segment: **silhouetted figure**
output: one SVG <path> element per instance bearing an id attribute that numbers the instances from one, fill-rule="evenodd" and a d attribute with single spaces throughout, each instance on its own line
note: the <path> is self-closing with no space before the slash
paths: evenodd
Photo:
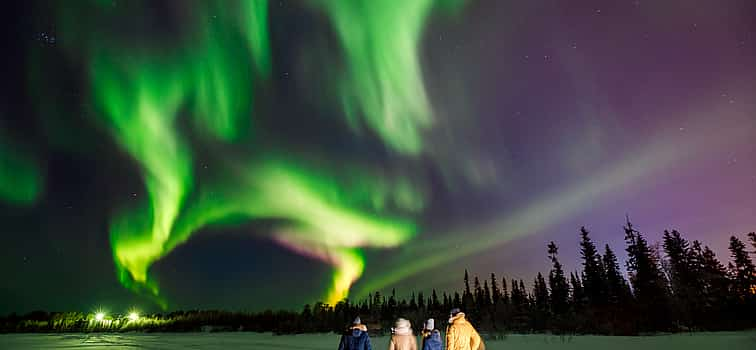
<path id="1" fill-rule="evenodd" d="M 410 321 L 400 318 L 396 321 L 394 329 L 392 327 L 392 335 L 389 344 L 389 350 L 417 350 L 417 341 L 412 332 Z"/>
<path id="2" fill-rule="evenodd" d="M 446 333 L 446 350 L 480 350 L 484 349 L 482 341 L 478 333 L 470 323 L 466 320 L 465 315 L 459 308 L 453 308 L 450 313 L 449 326 Z"/>
<path id="3" fill-rule="evenodd" d="M 425 323 L 422 333 L 422 350 L 443 350 L 443 345 L 440 333 L 435 327 L 435 322 L 433 318 L 429 318 Z"/>
<path id="4" fill-rule="evenodd" d="M 372 350 L 370 339 L 367 332 L 367 326 L 361 323 L 360 317 L 356 317 L 352 324 L 341 338 L 338 350 Z"/>

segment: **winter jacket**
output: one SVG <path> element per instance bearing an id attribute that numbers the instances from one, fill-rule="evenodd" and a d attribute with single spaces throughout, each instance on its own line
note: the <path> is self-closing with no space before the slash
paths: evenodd
<path id="1" fill-rule="evenodd" d="M 392 335 L 389 346 L 389 350 L 417 350 L 417 340 L 415 336 L 410 333 L 408 334 L 396 334 Z"/>
<path id="2" fill-rule="evenodd" d="M 422 342 L 422 350 L 443 350 L 443 344 L 441 338 L 440 332 L 437 330 L 433 330 L 432 332 L 424 336 Z"/>
<path id="3" fill-rule="evenodd" d="M 370 339 L 367 332 L 364 328 L 355 327 L 346 333 L 347 334 L 342 335 L 341 339 L 338 350 L 372 350 L 371 345 Z"/>
<path id="4" fill-rule="evenodd" d="M 446 350 L 477 350 L 484 349 L 482 345 L 482 341 L 478 333 L 466 319 L 464 313 L 459 313 L 448 321 L 451 323 L 446 332 Z"/>

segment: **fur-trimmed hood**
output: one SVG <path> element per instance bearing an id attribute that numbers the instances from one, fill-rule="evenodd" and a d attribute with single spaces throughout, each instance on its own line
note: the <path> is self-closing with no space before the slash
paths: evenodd
<path id="1" fill-rule="evenodd" d="M 466 321 L 464 312 L 460 312 L 455 315 L 450 317 L 448 322 L 450 323 L 448 324 L 454 324 L 460 322 L 464 322 Z"/>

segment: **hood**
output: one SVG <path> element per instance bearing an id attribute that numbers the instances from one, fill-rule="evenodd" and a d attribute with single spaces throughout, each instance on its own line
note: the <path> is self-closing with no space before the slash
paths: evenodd
<path id="1" fill-rule="evenodd" d="M 459 312 L 454 316 L 449 319 L 449 323 L 452 324 L 462 323 L 466 321 L 465 319 L 465 315 L 463 312 Z"/>
<path id="2" fill-rule="evenodd" d="M 352 336 L 355 337 L 360 337 L 363 333 L 364 331 L 362 329 L 358 328 L 352 328 L 351 333 Z"/>
<path id="3" fill-rule="evenodd" d="M 412 330 L 411 329 L 411 325 L 410 321 L 407 320 L 402 318 L 400 318 L 396 321 L 394 329 L 393 327 L 392 329 L 392 333 L 399 335 L 404 335 L 411 334 Z"/>

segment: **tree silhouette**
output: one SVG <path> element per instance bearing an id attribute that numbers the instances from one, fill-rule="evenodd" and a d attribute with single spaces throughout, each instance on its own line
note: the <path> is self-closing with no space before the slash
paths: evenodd
<path id="1" fill-rule="evenodd" d="M 548 257 L 552 264 L 552 268 L 549 274 L 548 282 L 551 292 L 550 307 L 553 314 L 557 316 L 565 314 L 568 307 L 569 289 L 565 275 L 561 264 L 558 259 L 558 247 L 553 241 L 548 244 Z"/>
<path id="2" fill-rule="evenodd" d="M 688 241 L 676 230 L 662 232 L 663 259 L 659 254 L 662 250 L 651 244 L 629 221 L 624 226 L 629 284 L 610 245 L 604 245 L 603 255 L 599 254 L 586 229 L 581 229 L 580 236 L 582 271 L 571 272 L 568 280 L 558 256 L 559 249 L 555 241 L 547 244 L 550 269 L 547 276 L 539 272 L 533 279 L 532 288 L 528 289 L 523 279 L 497 279 L 494 273 L 482 282 L 475 276 L 472 291 L 467 269 L 460 289 L 439 292 L 434 288 L 427 297 L 422 291 L 400 291 L 393 289 L 385 297 L 381 291 L 375 291 L 356 301 L 345 299 L 332 306 L 321 302 L 305 305 L 300 312 L 267 310 L 257 313 L 247 313 L 207 310 L 176 311 L 166 315 L 144 315 L 138 324 L 116 315 L 110 323 L 93 322 L 94 315 L 75 312 L 66 313 L 37 311 L 21 316 L 13 314 L 0 318 L 0 333 L 11 332 L 168 331 L 197 331 L 205 329 L 228 331 L 240 330 L 281 334 L 308 332 L 343 332 L 354 317 L 360 316 L 372 334 L 387 333 L 396 317 L 404 317 L 419 325 L 428 317 L 445 320 L 451 307 L 460 307 L 470 315 L 470 319 L 480 331 L 495 335 L 502 331 L 607 334 L 637 334 L 641 332 L 750 329 L 756 326 L 756 268 L 747 245 L 756 245 L 756 234 L 749 233 L 746 243 L 733 236 L 728 240 L 731 259 L 727 269 L 710 248 L 697 241 Z"/>
<path id="3" fill-rule="evenodd" d="M 634 229 L 632 224 L 628 219 L 625 229 L 626 250 L 628 254 L 627 266 L 634 294 L 636 298 L 640 321 L 640 327 L 645 330 L 666 330 L 669 324 L 668 301 L 666 282 L 652 250 L 645 238 L 640 232 Z"/>
<path id="4" fill-rule="evenodd" d="M 750 258 L 745 245 L 741 240 L 731 235 L 729 247 L 733 260 L 730 264 L 729 268 L 733 282 L 733 290 L 736 296 L 742 300 L 752 299 L 756 282 L 756 268 Z"/>
<path id="5" fill-rule="evenodd" d="M 589 304 L 594 305 L 601 305 L 605 304 L 606 300 L 604 269 L 602 265 L 601 257 L 598 253 L 595 245 L 589 236 L 589 232 L 585 227 L 581 227 L 580 232 L 581 239 L 580 246 L 580 253 L 583 260 L 583 285 Z"/>

